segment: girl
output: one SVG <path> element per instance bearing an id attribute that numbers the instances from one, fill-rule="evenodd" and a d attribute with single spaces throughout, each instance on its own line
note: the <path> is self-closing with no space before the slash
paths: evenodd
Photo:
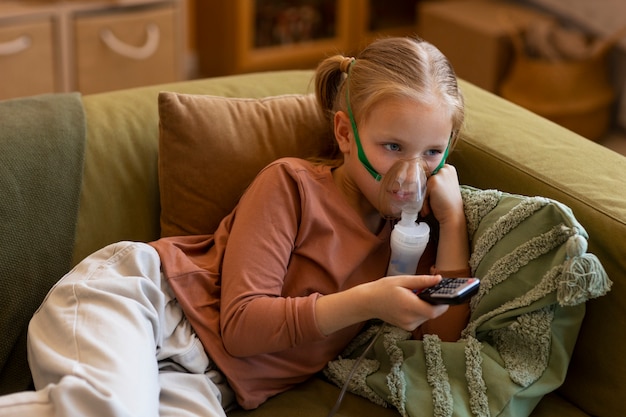
<path id="1" fill-rule="evenodd" d="M 0 415 L 165 416 L 221 416 L 235 402 L 245 408 L 256 408 L 269 397 L 287 389 L 317 373 L 347 345 L 367 320 L 377 318 L 416 333 L 437 332 L 444 340 L 455 340 L 466 323 L 467 307 L 430 306 L 412 292 L 436 284 L 443 275 L 468 275 L 468 246 L 464 212 L 455 168 L 445 164 L 445 155 L 454 144 L 463 119 L 463 103 L 453 71 L 444 56 L 429 43 L 409 38 L 389 38 L 372 43 L 355 59 L 336 55 L 323 61 L 315 74 L 318 103 L 327 111 L 334 128 L 340 162 L 319 163 L 292 158 L 281 159 L 267 166 L 250 186 L 232 213 L 224 219 L 213 235 L 166 238 L 149 244 L 125 242 L 108 246 L 87 258 L 56 285 L 32 320 L 29 330 L 30 365 L 38 391 L 14 394 L 0 399 Z M 428 275 L 385 276 L 389 259 L 390 213 L 379 197 L 382 178 L 396 160 L 420 157 L 435 174 L 428 179 L 427 198 L 422 214 L 431 217 L 437 226 L 429 265 L 420 264 L 419 271 Z"/>

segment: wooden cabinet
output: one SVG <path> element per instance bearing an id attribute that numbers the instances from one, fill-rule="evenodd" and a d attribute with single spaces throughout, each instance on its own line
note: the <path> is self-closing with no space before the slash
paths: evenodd
<path id="1" fill-rule="evenodd" d="M 144 85 L 175 81 L 184 78 L 183 64 L 185 47 L 184 20 L 184 2 L 180 0 L 148 0 L 30 1 L 11 1 L 0 3 L 0 99 L 36 94 L 69 91 L 80 91 L 85 94 Z"/>
<path id="2" fill-rule="evenodd" d="M 176 43 L 175 7 L 171 3 L 131 12 L 121 9 L 105 12 L 78 14 L 74 20 L 77 88 L 84 93 L 125 88 L 142 85 L 148 85 L 177 80 L 180 76 L 179 66 L 181 50 Z"/>
<path id="3" fill-rule="evenodd" d="M 55 63 L 56 46 L 53 40 L 53 21 L 50 15 L 40 15 L 25 19 L 20 19 L 0 26 L 0 98 L 13 97 L 21 95 L 29 95 L 55 91 L 60 81 L 57 76 L 58 72 Z M 37 69 L 36 77 L 28 69 Z"/>
<path id="4" fill-rule="evenodd" d="M 299 68 L 312 68 L 324 57 L 335 52 L 352 53 L 378 35 L 409 35 L 415 33 L 417 0 L 397 0 L 393 2 L 377 0 L 234 0 L 228 1 L 206 0 L 196 2 L 196 43 L 200 75 L 209 76 L 267 70 Z"/>

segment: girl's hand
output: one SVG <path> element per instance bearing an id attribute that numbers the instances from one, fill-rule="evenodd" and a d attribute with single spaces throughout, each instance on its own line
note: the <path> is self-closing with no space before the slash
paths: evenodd
<path id="1" fill-rule="evenodd" d="M 439 224 L 439 238 L 437 250 L 436 268 L 441 271 L 455 271 L 469 269 L 468 263 L 470 251 L 466 220 L 460 188 L 456 169 L 451 165 L 445 164 L 436 175 L 432 175 L 428 180 L 426 197 L 422 215 L 427 216 L 431 211 Z"/>
<path id="2" fill-rule="evenodd" d="M 412 331 L 428 320 L 438 317 L 449 308 L 445 305 L 435 306 L 425 302 L 416 296 L 416 291 L 435 285 L 441 280 L 441 276 L 418 276 L 405 275 L 385 277 L 371 283 L 372 290 L 376 295 L 372 303 L 374 317 L 408 331 Z"/>
<path id="3" fill-rule="evenodd" d="M 439 316 L 447 310 L 448 306 L 443 305 L 435 306 L 428 304 L 417 297 L 414 291 L 433 286 L 441 280 L 440 276 L 423 275 L 423 276 L 402 275 L 398 276 L 385 277 L 375 281 L 363 284 L 341 292 L 320 297 L 316 303 L 316 316 L 318 325 L 321 332 L 327 335 L 351 325 L 373 319 L 379 319 L 408 331 L 412 331 L 426 321 Z"/>
<path id="4" fill-rule="evenodd" d="M 421 215 L 426 216 L 432 212 L 434 216 L 440 224 L 444 224 L 450 221 L 457 221 L 461 215 L 464 220 L 463 203 L 456 169 L 451 165 L 445 164 L 436 174 L 429 177 L 427 184 L 426 196 Z"/>

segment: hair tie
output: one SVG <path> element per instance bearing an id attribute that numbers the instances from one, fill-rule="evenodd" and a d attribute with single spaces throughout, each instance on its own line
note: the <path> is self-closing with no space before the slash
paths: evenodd
<path id="1" fill-rule="evenodd" d="M 355 60 L 355 58 L 351 57 L 344 57 L 340 63 L 339 67 L 342 72 L 344 73 L 348 73 L 350 66 Z"/>

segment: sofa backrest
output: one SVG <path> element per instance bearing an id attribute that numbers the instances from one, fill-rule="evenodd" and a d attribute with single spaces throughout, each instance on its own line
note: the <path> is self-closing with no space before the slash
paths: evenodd
<path id="1" fill-rule="evenodd" d="M 89 95 L 83 97 L 87 123 L 87 140 L 85 154 L 85 165 L 73 262 L 77 263 L 92 252 L 108 244 L 122 240 L 152 241 L 160 236 L 159 218 L 160 214 L 158 175 L 157 167 L 159 130 L 158 97 L 160 91 L 170 91 L 182 93 L 215 95 L 229 97 L 262 97 L 285 94 L 296 94 L 310 92 L 311 71 L 287 71 L 279 75 L 265 74 L 254 74 L 175 83 Z"/>

